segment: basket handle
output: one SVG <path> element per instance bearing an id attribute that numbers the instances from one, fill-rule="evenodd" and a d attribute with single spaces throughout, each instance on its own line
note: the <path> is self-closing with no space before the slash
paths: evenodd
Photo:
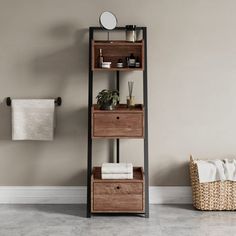
<path id="1" fill-rule="evenodd" d="M 194 160 L 191 154 L 190 155 L 190 162 L 193 162 Z"/>

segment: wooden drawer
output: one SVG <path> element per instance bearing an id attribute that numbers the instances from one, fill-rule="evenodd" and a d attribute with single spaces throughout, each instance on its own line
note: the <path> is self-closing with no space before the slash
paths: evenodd
<path id="1" fill-rule="evenodd" d="M 113 194 L 142 194 L 142 183 L 125 183 L 115 182 L 113 183 L 102 182 L 94 184 L 94 195 Z"/>
<path id="2" fill-rule="evenodd" d="M 92 180 L 91 191 L 92 189 L 91 196 L 91 200 L 92 204 L 91 207 L 91 211 L 95 213 L 96 212 L 100 213 L 105 212 L 135 212 L 140 213 L 144 212 L 144 183 L 143 179 L 142 174 L 134 174 L 134 179 L 130 180 L 103 180 L 98 177 L 98 180 L 93 174 Z M 137 168 L 135 170 L 136 172 L 142 170 Z M 141 176 L 142 179 L 137 179 Z"/>
<path id="3" fill-rule="evenodd" d="M 144 134 L 144 126 L 143 111 L 138 112 L 136 111 L 123 111 L 117 110 L 119 111 L 103 111 L 95 112 L 97 111 L 92 112 L 92 137 L 95 138 L 100 138 L 98 137 L 105 138 L 103 137 L 110 138 L 143 138 Z"/>

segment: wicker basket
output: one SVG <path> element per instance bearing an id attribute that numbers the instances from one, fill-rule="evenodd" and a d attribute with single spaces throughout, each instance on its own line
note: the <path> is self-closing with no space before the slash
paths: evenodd
<path id="1" fill-rule="evenodd" d="M 218 181 L 206 183 L 199 183 L 199 179 L 197 166 L 191 155 L 190 160 L 190 174 L 192 189 L 193 206 L 198 209 L 201 210 L 236 210 L 236 182 L 230 181 Z"/>

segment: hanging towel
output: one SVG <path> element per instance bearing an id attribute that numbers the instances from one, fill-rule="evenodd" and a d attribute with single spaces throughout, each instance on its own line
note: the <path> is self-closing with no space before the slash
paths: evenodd
<path id="1" fill-rule="evenodd" d="M 236 181 L 236 161 L 235 159 L 231 160 L 225 159 L 224 162 L 224 170 L 226 179 L 232 181 Z"/>
<path id="2" fill-rule="evenodd" d="M 54 130 L 54 112 L 55 108 L 54 99 L 12 99 L 12 140 L 53 140 Z"/>
<path id="3" fill-rule="evenodd" d="M 197 165 L 198 169 L 199 181 L 201 183 L 211 182 L 218 181 L 223 181 L 227 180 L 236 181 L 236 160 L 231 160 L 225 159 L 223 160 L 210 160 L 206 161 L 202 160 L 197 160 L 195 161 Z"/>
<path id="4" fill-rule="evenodd" d="M 102 179 L 133 179 L 133 173 L 129 173 L 115 174 L 108 174 L 102 173 Z"/>
<path id="5" fill-rule="evenodd" d="M 102 174 L 132 174 L 133 176 L 133 167 L 132 163 L 103 163 L 102 166 Z"/>

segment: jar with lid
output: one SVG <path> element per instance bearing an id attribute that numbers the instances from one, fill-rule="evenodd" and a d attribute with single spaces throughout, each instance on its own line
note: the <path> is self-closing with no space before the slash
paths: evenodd
<path id="1" fill-rule="evenodd" d="M 126 25 L 126 41 L 133 42 L 137 41 L 136 40 L 136 25 Z"/>

